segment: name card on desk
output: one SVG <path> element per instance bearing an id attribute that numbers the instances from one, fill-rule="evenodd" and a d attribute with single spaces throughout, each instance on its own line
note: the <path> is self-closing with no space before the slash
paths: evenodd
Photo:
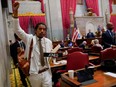
<path id="1" fill-rule="evenodd" d="M 62 57 L 64 55 L 61 53 L 44 53 L 44 57 Z"/>

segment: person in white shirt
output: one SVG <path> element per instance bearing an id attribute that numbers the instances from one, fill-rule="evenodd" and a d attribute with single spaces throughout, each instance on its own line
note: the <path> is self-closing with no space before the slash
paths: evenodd
<path id="1" fill-rule="evenodd" d="M 21 28 L 19 24 L 18 13 L 19 3 L 17 2 L 16 1 L 13 5 L 13 15 L 14 31 L 22 40 L 26 45 L 25 56 L 26 57 L 28 58 L 29 51 L 29 47 L 31 43 L 32 38 L 33 40 L 33 47 L 31 55 L 30 66 L 29 75 L 30 73 L 29 79 L 32 87 L 52 87 L 52 76 L 49 63 L 48 60 L 48 58 L 43 57 L 44 61 L 44 62 L 42 65 L 41 60 L 42 60 L 40 56 L 41 55 L 39 43 L 41 43 L 42 44 L 43 52 L 51 52 L 53 45 L 52 46 L 52 41 L 45 37 L 46 33 L 47 26 L 43 23 L 38 23 L 35 28 L 35 35 L 25 33 L 23 29 Z M 38 41 L 41 39 L 41 42 Z"/>

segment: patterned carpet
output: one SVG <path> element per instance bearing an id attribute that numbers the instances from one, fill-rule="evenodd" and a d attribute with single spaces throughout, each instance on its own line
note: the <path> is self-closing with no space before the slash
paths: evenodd
<path id="1" fill-rule="evenodd" d="M 12 62 L 11 65 L 12 71 L 10 75 L 11 87 L 24 87 L 20 79 L 20 77 L 19 73 L 18 68 L 15 68 Z M 26 79 L 28 86 L 28 87 L 32 87 L 29 85 L 29 81 L 26 77 Z"/>
<path id="2" fill-rule="evenodd" d="M 20 79 L 20 77 L 19 72 L 17 67 L 16 69 L 12 62 L 11 61 L 11 66 L 12 70 L 10 75 L 11 87 L 24 87 Z M 28 77 L 26 79 L 28 86 L 29 87 L 31 87 L 30 84 Z"/>

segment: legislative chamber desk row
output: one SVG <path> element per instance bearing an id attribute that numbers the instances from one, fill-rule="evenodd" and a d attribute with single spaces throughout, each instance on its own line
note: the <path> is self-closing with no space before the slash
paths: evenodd
<path id="1" fill-rule="evenodd" d="M 83 85 L 79 82 L 77 81 L 78 77 L 75 75 L 74 79 L 69 78 L 68 73 L 65 73 L 61 75 L 60 84 L 61 82 L 61 87 L 116 87 L 116 78 L 111 76 L 105 75 L 103 71 L 101 70 L 96 70 L 94 73 L 94 77 L 93 75 L 95 81 L 96 79 L 96 81 L 97 82 L 93 83 L 87 85 Z"/>
<path id="2" fill-rule="evenodd" d="M 78 46 L 84 41 L 88 42 L 87 43 L 87 45 L 90 45 L 92 40 L 97 39 L 98 39 L 100 44 L 102 43 L 102 38 L 101 37 L 98 37 L 94 38 L 89 38 L 81 39 L 77 39 L 76 42 Z M 53 43 L 53 47 L 55 47 L 62 42 L 60 41 L 54 41 Z M 64 41 L 64 46 L 67 47 L 68 45 L 68 41 Z"/>
<path id="3" fill-rule="evenodd" d="M 66 68 L 66 64 L 60 64 L 62 63 L 58 64 L 54 64 L 52 63 L 50 64 L 52 72 L 53 73 L 58 70 L 65 69 Z M 100 59 L 99 56 L 94 56 L 90 55 L 89 57 L 89 61 L 92 63 L 95 62 Z M 99 64 L 98 62 L 97 66 Z M 63 58 L 59 58 L 61 59 Z M 61 61 L 63 60 L 59 60 Z M 66 59 L 66 58 L 65 57 L 65 59 Z M 95 65 L 96 65 L 96 64 L 95 63 Z"/>

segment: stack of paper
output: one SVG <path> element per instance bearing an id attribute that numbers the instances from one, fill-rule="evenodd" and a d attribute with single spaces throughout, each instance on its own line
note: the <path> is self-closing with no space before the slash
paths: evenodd
<path id="1" fill-rule="evenodd" d="M 103 74 L 108 75 L 116 78 L 116 73 L 108 72 L 107 72 Z"/>

